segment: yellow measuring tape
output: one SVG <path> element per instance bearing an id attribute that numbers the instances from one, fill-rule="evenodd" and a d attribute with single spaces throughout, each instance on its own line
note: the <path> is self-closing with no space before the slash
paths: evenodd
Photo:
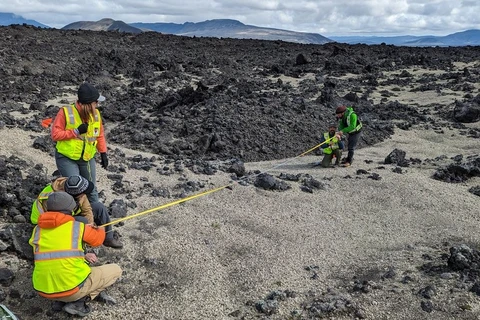
<path id="1" fill-rule="evenodd" d="M 189 201 L 193 199 L 207 195 L 221 190 L 230 187 L 233 183 L 226 185 L 213 189 L 197 194 L 176 200 L 162 205 L 157 207 L 153 208 L 137 213 L 133 215 L 118 219 L 102 225 L 98 227 L 103 227 L 115 224 L 127 220 L 144 215 L 145 214 L 164 209 L 181 203 Z M 334 138 L 332 137 L 308 150 L 286 162 L 282 163 L 281 166 L 295 159 L 303 156 L 309 153 L 318 148 L 322 145 L 328 142 Z M 260 174 L 255 174 L 258 175 Z"/>

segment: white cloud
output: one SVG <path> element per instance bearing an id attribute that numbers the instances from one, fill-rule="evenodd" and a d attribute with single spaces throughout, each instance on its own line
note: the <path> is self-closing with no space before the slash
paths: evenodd
<path id="1" fill-rule="evenodd" d="M 59 28 L 74 21 L 96 21 L 106 17 L 130 23 L 135 22 L 197 22 L 213 19 L 236 19 L 246 24 L 299 31 L 320 33 L 326 35 L 371 34 L 403 34 L 422 35 L 431 34 L 442 35 L 474 28 L 480 28 L 480 0 L 344 0 L 293 0 L 214 0 L 196 1 L 186 0 L 182 1 L 174 0 L 118 0 L 114 1 L 98 0 L 79 1 L 75 0 L 11 0 L 0 3 L 0 12 L 12 12 L 28 19 L 33 19 L 45 24 Z"/>

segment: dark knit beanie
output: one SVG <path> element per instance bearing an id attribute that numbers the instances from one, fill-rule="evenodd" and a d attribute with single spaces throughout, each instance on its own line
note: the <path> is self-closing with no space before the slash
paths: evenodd
<path id="1" fill-rule="evenodd" d="M 75 196 L 79 195 L 83 193 L 85 194 L 89 194 L 93 191 L 94 185 L 93 183 L 82 176 L 78 175 L 73 175 L 75 176 L 70 176 L 66 181 L 64 186 L 65 192 L 73 196 Z"/>
<path id="2" fill-rule="evenodd" d="M 78 101 L 83 104 L 86 104 L 91 103 L 97 101 L 105 101 L 105 97 L 99 94 L 98 90 L 92 85 L 88 83 L 84 82 L 80 86 L 78 90 Z"/>

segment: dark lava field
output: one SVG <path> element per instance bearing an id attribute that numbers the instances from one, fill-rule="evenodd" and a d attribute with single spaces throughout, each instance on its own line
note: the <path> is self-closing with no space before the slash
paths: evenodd
<path id="1" fill-rule="evenodd" d="M 478 100 L 470 83 L 478 83 L 479 69 L 448 72 L 458 60 L 465 63 L 478 62 L 479 47 L 425 48 L 333 44 L 319 45 L 303 45 L 277 41 L 270 41 L 180 37 L 150 32 L 137 35 L 111 32 L 69 31 L 43 29 L 21 26 L 1 27 L 0 73 L 2 80 L 0 86 L 2 111 L 0 121 L 8 126 L 18 126 L 35 131 L 41 130 L 40 120 L 56 114 L 57 107 L 50 102 L 64 95 L 75 95 L 77 86 L 85 80 L 95 84 L 107 100 L 101 107 L 105 125 L 110 129 L 107 141 L 177 159 L 239 159 L 246 162 L 285 158 L 296 155 L 315 145 L 328 124 L 335 120 L 334 109 L 341 104 L 353 105 L 366 126 L 360 146 L 369 145 L 383 140 L 393 132 L 393 121 L 400 120 L 403 128 L 416 124 L 435 124 L 435 119 L 411 106 L 394 101 L 376 104 L 369 98 L 379 85 L 394 85 L 401 88 L 412 84 L 411 74 L 404 69 L 421 68 L 447 71 L 436 79 L 434 75 L 421 76 L 414 90 L 459 90 L 465 93 L 461 99 L 474 110 L 467 121 L 478 119 Z M 457 122 L 450 106 L 438 105 L 435 112 L 448 121 Z M 34 116 L 18 120 L 8 115 L 11 110 Z M 392 77 L 384 75 L 397 71 Z M 444 80 L 440 85 L 434 80 Z"/>
<path id="2" fill-rule="evenodd" d="M 184 37 L 154 33 L 130 34 L 114 32 L 58 30 L 15 25 L 0 28 L 0 133 L 17 127 L 31 134 L 34 151 L 53 155 L 54 147 L 47 130 L 40 125 L 43 119 L 55 116 L 59 107 L 74 101 L 79 84 L 85 81 L 93 83 L 106 98 L 100 108 L 107 134 L 108 143 L 155 154 L 157 159 L 126 159 L 120 150 L 109 149 L 109 155 L 114 161 L 107 171 L 119 195 L 132 198 L 133 192 L 124 190 L 122 183 L 122 165 L 148 171 L 158 159 L 181 171 L 184 167 L 201 174 L 215 174 L 210 162 L 239 164 L 236 170 L 224 169 L 240 177 L 246 173 L 242 163 L 292 158 L 316 145 L 329 124 L 335 121 L 334 109 L 340 105 L 352 105 L 365 126 L 359 148 L 371 146 L 392 136 L 396 130 L 423 130 L 443 133 L 444 128 L 453 128 L 479 145 L 480 128 L 466 125 L 480 121 L 480 47 L 397 47 L 389 45 L 351 45 L 336 43 L 309 45 L 272 41 Z M 437 243 L 426 249 L 411 274 L 398 274 L 395 268 L 352 272 L 355 280 L 345 281 L 345 287 L 315 295 L 273 290 L 264 297 L 253 297 L 224 317 L 230 319 L 408 319 L 409 310 L 390 310 L 389 303 L 406 294 L 398 288 L 400 282 L 415 299 L 415 307 L 427 319 L 436 319 L 430 314 L 442 314 L 441 319 L 476 319 L 478 303 L 471 302 L 480 295 L 480 254 L 473 244 Z M 28 241 L 32 228 L 28 222 L 32 201 L 52 177 L 42 163 L 31 164 L 16 156 L 5 157 L 6 150 L 0 150 L 0 251 L 2 259 L 15 254 L 14 265 L 0 266 L 0 303 L 6 303 L 27 319 L 62 317 L 33 304 L 35 293 L 23 291 L 16 287 L 18 269 L 29 272 L 32 254 Z M 440 157 L 429 162 L 448 160 L 447 165 L 439 167 L 432 178 L 450 183 L 459 183 L 480 175 L 480 156 L 459 157 L 454 158 Z M 402 150 L 394 150 L 384 162 L 396 165 L 399 174 L 403 168 L 426 160 L 407 158 Z M 206 186 L 187 181 L 177 194 L 164 196 L 178 198 Z M 156 268 L 162 261 L 143 259 L 129 263 L 131 271 L 141 267 Z M 278 304 L 293 304 L 289 318 L 278 315 Z M 302 271 L 315 279 L 319 267 L 313 264 Z M 420 95 L 436 96 L 431 102 L 407 100 Z M 132 283 L 119 284 L 128 300 Z M 382 309 L 378 314 L 366 313 L 363 306 Z M 112 261 L 123 261 L 123 256 L 115 254 L 107 257 Z M 469 191 L 480 196 L 480 185 Z M 162 190 L 151 191 L 155 196 L 162 196 Z M 125 215 L 127 208 L 123 202 L 121 215 Z M 162 290 L 175 290 L 163 283 Z M 416 253 L 412 247 L 407 255 Z M 120 311 L 111 317 L 121 317 Z"/>

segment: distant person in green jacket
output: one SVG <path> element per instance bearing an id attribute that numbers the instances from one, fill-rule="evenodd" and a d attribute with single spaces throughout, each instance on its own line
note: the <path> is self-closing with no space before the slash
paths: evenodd
<path id="1" fill-rule="evenodd" d="M 344 134 L 348 134 L 347 141 L 348 156 L 342 161 L 342 166 L 349 167 L 352 163 L 354 155 L 354 151 L 357 144 L 361 136 L 362 124 L 358 118 L 352 107 L 340 106 L 336 108 L 336 116 L 338 120 L 338 127 L 337 138 L 340 139 Z"/>

